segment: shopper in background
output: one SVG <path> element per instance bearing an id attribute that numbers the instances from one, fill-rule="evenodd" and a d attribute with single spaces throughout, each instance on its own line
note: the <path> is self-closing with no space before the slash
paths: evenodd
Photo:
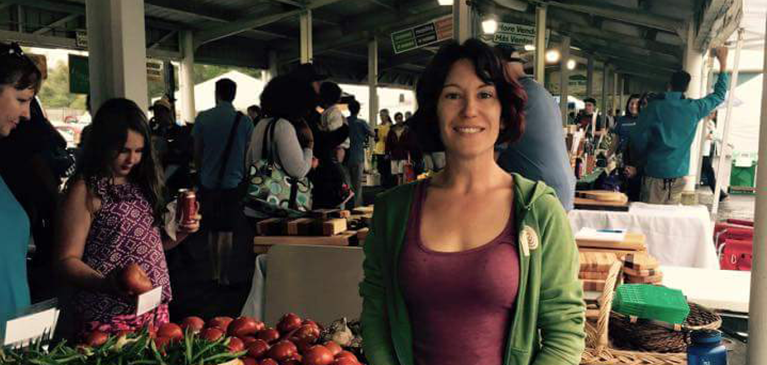
<path id="1" fill-rule="evenodd" d="M 262 112 L 261 108 L 257 105 L 252 105 L 248 107 L 247 112 L 248 117 L 253 121 L 254 125 L 255 126 L 261 119 Z"/>
<path id="2" fill-rule="evenodd" d="M 162 178 L 154 158 L 146 116 L 134 102 L 126 99 L 110 99 L 103 104 L 93 119 L 91 136 L 86 143 L 82 159 L 74 176 L 68 181 L 66 195 L 58 219 L 55 264 L 61 278 L 77 290 L 73 302 L 78 322 L 84 326 L 81 330 L 91 331 L 95 329 L 114 334 L 124 330 L 137 330 L 149 324 L 159 325 L 169 321 L 168 304 L 172 298 L 169 276 L 164 251 L 174 247 L 199 228 L 198 217 L 194 216 L 191 222 L 181 224 L 172 232 L 165 231 L 165 206 L 162 196 Z M 130 297 L 118 282 L 119 273 L 125 266 L 136 263 L 148 274 L 153 287 L 162 287 L 162 303 L 158 308 L 137 317 L 135 297 Z"/>
<path id="3" fill-rule="evenodd" d="M 312 89 L 308 84 L 291 79 L 286 76 L 278 76 L 269 81 L 261 95 L 261 104 L 263 108 L 263 119 L 257 125 L 251 137 L 246 159 L 246 165 L 251 171 L 257 162 L 267 158 L 263 153 L 265 149 L 264 140 L 269 141 L 267 148 L 271 148 L 275 160 L 287 176 L 294 179 L 301 179 L 307 176 L 311 169 L 315 160 L 313 156 L 313 150 L 315 143 L 313 134 L 305 120 L 314 108 L 315 102 L 315 96 Z M 250 218 L 251 226 L 255 231 L 255 223 L 260 219 L 270 218 L 268 212 L 246 203 L 245 210 L 245 215 Z M 273 138 L 266 135 L 271 125 L 273 125 Z"/>
<path id="4" fill-rule="evenodd" d="M 679 204 L 686 182 L 686 177 L 689 173 L 690 149 L 696 134 L 698 123 L 724 101 L 729 81 L 726 67 L 728 50 L 725 46 L 712 50 L 720 64 L 720 73 L 713 93 L 701 99 L 685 99 L 684 95 L 692 78 L 686 71 L 676 71 L 670 79 L 669 90 L 662 99 L 651 102 L 640 114 L 637 125 L 632 132 L 630 140 L 632 152 L 644 158 L 644 177 L 642 191 L 642 201 L 652 204 Z"/>
<path id="5" fill-rule="evenodd" d="M 241 205 L 244 195 L 244 185 L 247 175 L 245 164 L 245 156 L 254 128 L 253 124 L 248 117 L 236 111 L 232 103 L 235 98 L 237 85 L 231 79 L 219 79 L 215 85 L 216 107 L 199 113 L 193 128 L 195 164 L 199 171 L 199 199 L 204 217 L 203 228 L 208 234 L 209 245 L 212 264 L 212 280 L 222 285 L 229 285 L 230 258 L 233 244 L 233 230 L 239 219 L 243 218 Z"/>
<path id="6" fill-rule="evenodd" d="M 378 125 L 375 129 L 375 135 L 374 156 L 376 165 L 381 178 L 381 185 L 385 187 L 389 187 L 393 186 L 391 167 L 386 151 L 386 142 L 392 123 L 388 109 L 381 109 L 379 112 L 379 116 L 380 120 Z"/>
<path id="7" fill-rule="evenodd" d="M 531 76 L 526 74 L 524 68 L 524 62 L 519 53 L 514 47 L 506 46 L 496 46 L 495 50 L 504 62 L 505 70 L 510 82 L 520 84 L 528 98 L 524 108 L 525 122 L 525 132 L 518 141 L 509 144 L 500 154 L 498 160 L 498 165 L 506 171 L 512 173 L 517 173 L 527 178 L 535 181 L 539 180 L 544 182 L 555 190 L 560 201 L 566 211 L 572 210 L 576 183 L 567 152 L 562 129 L 562 119 L 559 107 L 551 94 Z"/>
<path id="8" fill-rule="evenodd" d="M 504 171 L 494 162 L 495 143 L 518 140 L 524 131 L 524 90 L 506 79 L 502 62 L 488 45 L 472 38 L 461 45 L 452 41 L 443 46 L 421 76 L 417 92 L 418 103 L 434 133 L 439 134 L 446 147 L 447 166 L 432 178 L 396 188 L 377 197 L 371 232 L 365 243 L 364 279 L 360 285 L 363 307 L 361 318 L 365 354 L 371 365 L 395 364 L 446 365 L 474 363 L 480 358 L 483 365 L 579 365 L 584 347 L 585 308 L 581 283 L 578 279 L 578 253 L 566 214 L 550 187 Z"/>
<path id="9" fill-rule="evenodd" d="M 395 123 L 389 131 L 386 141 L 386 153 L 391 166 L 391 174 L 395 179 L 396 185 L 400 185 L 406 182 L 405 175 L 407 166 L 412 167 L 412 153 L 414 141 L 408 128 L 404 124 L 403 115 L 400 113 L 395 113 Z"/>
<path id="10" fill-rule="evenodd" d="M 2 176 L 0 176 L 0 231 L 2 235 L 0 239 L 0 338 L 5 338 L 5 322 L 15 316 L 30 305 L 30 294 L 27 279 L 26 259 L 30 235 L 30 222 L 24 210 L 7 186 Z M 39 90 L 42 80 L 41 72 L 16 43 L 10 45 L 0 42 L 0 140 L 7 138 L 18 125 L 30 119 L 30 104 Z M 2 155 L 2 160 L 15 158 L 14 156 Z"/>
<path id="11" fill-rule="evenodd" d="M 640 201 L 641 184 L 643 175 L 643 170 L 636 168 L 642 164 L 637 162 L 636 156 L 633 156 L 630 146 L 630 139 L 632 131 L 636 128 L 642 105 L 641 95 L 637 94 L 630 95 L 626 105 L 626 114 L 618 118 L 615 128 L 611 131 L 619 138 L 614 140 L 611 150 L 620 155 L 622 171 L 624 178 L 624 189 L 630 201 Z"/>
<path id="12" fill-rule="evenodd" d="M 716 136 L 717 122 L 717 111 L 715 110 L 709 114 L 705 127 L 705 134 L 706 136 L 703 142 L 703 150 L 702 167 L 701 172 L 703 177 L 705 177 L 705 183 L 710 189 L 713 194 L 716 190 L 716 174 L 713 168 L 713 159 L 716 155 L 716 145 L 721 142 Z M 719 198 L 720 202 L 728 198 L 729 195 L 723 190 L 721 190 Z"/>
<path id="13" fill-rule="evenodd" d="M 350 131 L 350 145 L 349 154 L 346 163 L 347 168 L 349 171 L 352 189 L 355 194 L 353 201 L 352 207 L 356 207 L 362 205 L 363 201 L 362 184 L 365 162 L 365 150 L 368 144 L 370 138 L 375 136 L 375 134 L 367 121 L 358 117 L 360 109 L 360 103 L 355 100 L 351 100 L 348 104 L 350 115 L 347 119 Z"/>
<path id="14" fill-rule="evenodd" d="M 585 99 L 584 100 L 585 105 L 584 109 L 578 112 L 574 119 L 576 125 L 578 125 L 580 129 L 584 129 L 586 132 L 590 133 L 595 119 L 596 121 L 595 129 L 598 133 L 602 131 L 604 127 L 604 119 L 602 115 L 595 116 L 596 110 L 596 100 L 590 97 Z"/>
<path id="15" fill-rule="evenodd" d="M 341 99 L 342 91 L 336 83 L 330 81 L 321 83 L 320 90 L 320 95 L 321 105 L 324 110 L 321 116 L 319 129 L 324 132 L 332 132 L 338 130 L 345 125 L 348 125 L 339 105 Z M 335 162 L 342 163 L 344 162 L 346 151 L 351 144 L 348 138 L 342 143 L 335 147 L 333 154 Z"/>

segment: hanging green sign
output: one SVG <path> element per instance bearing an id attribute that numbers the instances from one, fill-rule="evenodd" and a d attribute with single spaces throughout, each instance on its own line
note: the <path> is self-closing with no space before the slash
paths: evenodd
<path id="1" fill-rule="evenodd" d="M 89 72 L 88 57 L 69 54 L 69 58 L 68 62 L 69 66 L 69 79 L 70 93 L 77 94 L 90 94 L 89 79 Z"/>
<path id="2" fill-rule="evenodd" d="M 420 25 L 398 31 L 391 34 L 391 39 L 395 53 L 401 53 L 433 44 L 452 38 L 453 25 L 452 16 L 446 16 Z"/>

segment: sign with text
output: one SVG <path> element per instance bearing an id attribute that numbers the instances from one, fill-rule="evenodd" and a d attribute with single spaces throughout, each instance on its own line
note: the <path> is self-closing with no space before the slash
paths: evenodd
<path id="1" fill-rule="evenodd" d="M 448 16 L 434 20 L 430 22 L 406 29 L 395 32 L 391 34 L 391 38 L 395 53 L 402 53 L 436 43 L 448 39 L 452 39 L 453 26 L 452 17 Z"/>
<path id="2" fill-rule="evenodd" d="M 25 347 L 39 341 L 48 342 L 53 336 L 60 312 L 56 307 L 57 301 L 54 299 L 48 301 L 36 304 L 25 309 L 24 313 L 7 321 L 5 325 L 5 335 L 2 344 L 4 346 L 21 347 Z"/>
<path id="3" fill-rule="evenodd" d="M 76 47 L 84 49 L 88 49 L 88 36 L 86 32 L 84 31 L 77 31 L 76 34 L 75 43 Z"/>
<path id="4" fill-rule="evenodd" d="M 519 24 L 499 22 L 497 30 L 493 37 L 493 41 L 498 44 L 508 44 L 516 46 L 534 45 L 536 32 L 534 26 Z M 545 36 L 545 43 L 547 47 L 550 36 L 550 29 L 547 29 Z"/>

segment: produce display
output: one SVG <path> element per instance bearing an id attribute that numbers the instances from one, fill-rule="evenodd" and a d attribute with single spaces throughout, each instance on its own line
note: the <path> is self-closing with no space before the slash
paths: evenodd
<path id="1" fill-rule="evenodd" d="M 41 343 L 36 343 L 24 349 L 10 349 L 0 350 L 0 364 L 25 364 L 48 365 L 60 364 L 83 365 L 119 364 L 132 365 L 355 365 L 362 365 L 361 340 L 358 323 L 349 323 L 344 319 L 336 321 L 326 328 L 309 319 L 303 319 L 291 312 L 283 316 L 275 327 L 268 327 L 262 322 L 249 317 L 215 317 L 206 322 L 200 317 L 187 317 L 180 324 L 168 323 L 156 328 L 147 327 L 136 333 L 123 332 L 115 336 L 96 330 L 85 336 L 82 343 L 74 347 L 61 343 L 45 351 Z"/>

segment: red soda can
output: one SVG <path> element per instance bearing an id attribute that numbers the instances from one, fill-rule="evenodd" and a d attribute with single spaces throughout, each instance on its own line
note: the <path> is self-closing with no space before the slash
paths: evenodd
<path id="1" fill-rule="evenodd" d="M 198 204 L 196 200 L 196 195 L 194 191 L 189 189 L 180 189 L 178 194 L 177 203 L 177 217 L 179 217 L 179 221 L 183 223 L 190 223 L 197 214 Z"/>

